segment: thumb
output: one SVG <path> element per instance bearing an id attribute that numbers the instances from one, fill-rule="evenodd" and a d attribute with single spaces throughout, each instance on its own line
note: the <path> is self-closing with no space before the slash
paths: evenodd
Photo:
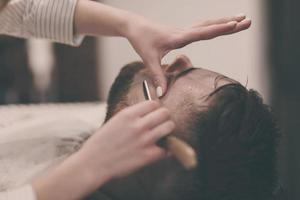
<path id="1" fill-rule="evenodd" d="M 157 97 L 160 97 L 164 95 L 167 89 L 167 81 L 162 69 L 160 61 L 156 61 L 158 62 L 152 63 L 149 66 L 148 64 L 149 69 L 151 72 L 151 76 L 155 86 L 156 90 Z"/>

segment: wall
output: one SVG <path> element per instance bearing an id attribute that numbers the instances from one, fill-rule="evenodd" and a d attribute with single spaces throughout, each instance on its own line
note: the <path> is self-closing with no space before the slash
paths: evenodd
<path id="1" fill-rule="evenodd" d="M 163 63 L 167 63 L 173 60 L 175 55 L 182 53 L 189 56 L 195 66 L 204 67 L 222 73 L 239 81 L 244 84 L 248 81 L 248 87 L 257 89 L 268 100 L 269 93 L 268 78 L 266 71 L 265 46 L 264 37 L 265 33 L 264 10 L 263 1 L 259 0 L 242 0 L 244 1 L 230 0 L 223 1 L 217 0 L 212 0 L 208 1 L 200 0 L 194 0 L 176 1 L 172 0 L 156 1 L 127 0 L 129 1 L 110 0 L 103 2 L 110 5 L 135 12 L 145 16 L 155 21 L 176 26 L 186 26 L 190 24 L 195 20 L 213 18 L 234 15 L 241 13 L 245 13 L 253 22 L 251 29 L 245 32 L 237 34 L 233 36 L 221 37 L 211 41 L 204 41 L 190 45 L 180 50 L 177 50 L 166 56 Z M 126 40 L 121 38 L 103 38 L 99 50 L 99 57 L 102 67 L 99 72 L 102 80 L 100 93 L 102 97 L 106 97 L 109 89 L 115 77 L 122 66 L 129 62 L 140 59 Z"/>

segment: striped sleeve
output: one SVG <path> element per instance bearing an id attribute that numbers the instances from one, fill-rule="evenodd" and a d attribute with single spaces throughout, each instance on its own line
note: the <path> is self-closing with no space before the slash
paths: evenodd
<path id="1" fill-rule="evenodd" d="M 83 36 L 75 35 L 74 32 L 74 22 L 75 8 L 78 0 L 12 0 L 3 11 L 0 12 L 0 34 L 4 34 L 18 37 L 29 38 L 37 38 L 48 39 L 52 41 L 77 46 L 81 43 Z"/>
<path id="2" fill-rule="evenodd" d="M 26 185 L 26 186 L 10 191 L 5 192 L 1 193 L 0 194 L 0 200 L 37 200 L 36 194 L 35 193 L 31 185 Z"/>

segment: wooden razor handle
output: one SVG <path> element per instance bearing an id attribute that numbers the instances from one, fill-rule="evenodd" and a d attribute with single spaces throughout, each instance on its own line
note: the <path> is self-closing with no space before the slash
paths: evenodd
<path id="1" fill-rule="evenodd" d="M 166 139 L 166 146 L 184 167 L 188 170 L 195 168 L 197 165 L 197 158 L 196 154 L 194 150 L 190 145 L 179 139 L 173 136 L 167 136 Z"/>

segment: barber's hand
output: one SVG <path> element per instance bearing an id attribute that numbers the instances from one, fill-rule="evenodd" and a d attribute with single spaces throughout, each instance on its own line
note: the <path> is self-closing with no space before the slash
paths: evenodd
<path id="1" fill-rule="evenodd" d="M 246 29 L 250 27 L 251 21 L 246 19 L 245 15 L 241 15 L 237 16 L 205 21 L 201 22 L 197 22 L 192 26 L 185 28 L 181 28 L 166 26 L 152 22 L 139 15 L 130 12 L 104 5 L 98 2 L 79 0 L 75 10 L 75 33 L 81 35 L 96 35 L 117 36 L 126 37 L 136 51 L 141 57 L 146 65 L 152 72 L 152 77 L 157 88 L 158 97 L 167 90 L 166 80 L 161 68 L 161 59 L 170 51 L 184 46 L 196 41 L 211 39 L 223 35 L 232 34 Z"/>
<path id="2" fill-rule="evenodd" d="M 161 107 L 159 103 L 154 101 L 146 101 L 122 110 L 111 119 L 93 135 L 86 141 L 82 148 L 67 159 L 58 166 L 33 181 L 32 185 L 38 199 L 43 200 L 62 199 L 66 200 L 81 199 L 114 178 L 124 176 L 142 167 L 166 156 L 166 151 L 156 145 L 156 141 L 165 136 L 171 133 L 175 126 L 174 122 L 170 121 L 170 116 L 169 111 L 165 108 Z"/>
<path id="3" fill-rule="evenodd" d="M 83 160 L 82 162 L 86 165 L 95 177 L 96 180 L 98 174 L 100 179 L 100 177 L 107 176 L 109 179 L 126 175 L 142 167 L 162 158 L 166 155 L 166 151 L 156 145 L 156 141 L 169 134 L 174 129 L 175 125 L 170 119 L 169 111 L 165 108 L 161 107 L 159 103 L 154 101 L 146 101 L 127 108 L 121 111 L 96 132 L 83 146 L 79 153 Z"/>
<path id="4" fill-rule="evenodd" d="M 127 36 L 128 39 L 136 51 L 142 58 L 146 66 L 151 70 L 153 79 L 157 89 L 157 95 L 160 96 L 166 91 L 167 87 L 166 80 L 161 68 L 161 60 L 166 54 L 172 50 L 183 47 L 195 41 L 206 40 L 214 38 L 223 35 L 232 34 L 249 28 L 251 24 L 251 20 L 245 18 L 245 14 L 233 17 L 229 17 L 213 20 L 198 22 L 191 26 L 186 28 L 178 28 L 156 24 L 141 17 L 130 20 L 133 22 L 131 26 L 129 25 Z"/>

